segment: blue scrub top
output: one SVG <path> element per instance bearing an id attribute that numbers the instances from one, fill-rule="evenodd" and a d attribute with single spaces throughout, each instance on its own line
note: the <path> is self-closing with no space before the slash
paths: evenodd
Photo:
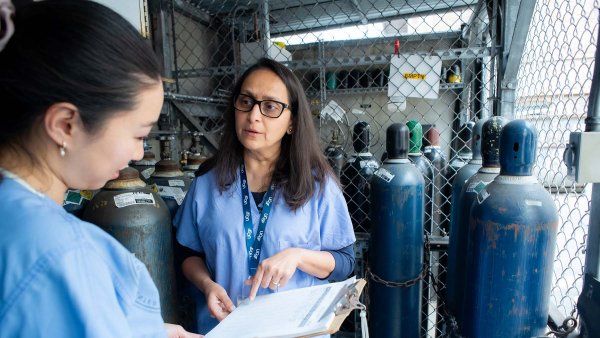
<path id="1" fill-rule="evenodd" d="M 167 337 L 161 315 L 158 292 L 145 266 L 112 237 L 96 226 L 80 220 L 69 214 L 60 206 L 46 196 L 36 192 L 24 182 L 5 171 L 0 171 L 4 177 L 0 180 L 0 337 L 112 337 Z"/>
<path id="2" fill-rule="evenodd" d="M 204 254 L 207 267 L 214 281 L 221 285 L 235 304 L 238 299 L 248 297 L 249 287 L 242 284 L 248 276 L 248 266 L 246 245 L 244 235 L 242 196 L 239 178 L 227 190 L 220 194 L 213 169 L 193 181 L 185 199 L 174 220 L 174 224 L 177 228 L 177 239 L 180 244 Z M 291 211 L 280 192 L 276 191 L 274 201 L 265 231 L 260 260 L 274 255 L 287 248 L 295 247 L 319 251 L 324 250 L 338 250 L 354 243 L 355 239 L 353 228 L 342 191 L 332 179 L 327 179 L 320 190 L 318 184 L 314 195 L 305 205 L 295 211 Z M 197 318 L 199 333 L 207 333 L 219 322 L 211 317 L 203 295 L 198 291 L 197 304 Z M 281 291 L 328 283 L 297 269 L 285 287 L 278 289 Z M 252 216 L 255 234 L 257 229 L 260 216 L 254 199 L 251 194 Z M 269 289 L 259 288 L 259 295 L 273 292 Z"/>

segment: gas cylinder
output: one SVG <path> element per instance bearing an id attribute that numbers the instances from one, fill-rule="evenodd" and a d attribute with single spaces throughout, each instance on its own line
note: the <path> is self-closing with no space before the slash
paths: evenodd
<path id="1" fill-rule="evenodd" d="M 157 161 L 155 155 L 151 150 L 151 148 L 148 143 L 146 139 L 144 139 L 144 155 L 141 160 L 132 162 L 130 166 L 135 169 L 139 171 L 141 177 L 140 178 L 146 182 L 151 176 L 155 169 L 154 167 Z"/>
<path id="2" fill-rule="evenodd" d="M 405 125 L 397 123 L 391 125 L 386 132 L 386 146 L 388 158 L 374 174 L 371 181 L 371 209 L 372 231 L 370 242 L 370 287 L 370 336 L 375 337 L 411 338 L 419 336 L 421 304 L 421 282 L 418 278 L 421 274 L 423 263 L 424 180 L 421 173 L 408 158 L 409 138 L 409 130 Z M 415 283 L 409 286 L 393 286 L 385 282 L 401 283 L 415 279 Z"/>
<path id="3" fill-rule="evenodd" d="M 349 212 L 356 232 L 370 232 L 369 212 L 370 208 L 370 180 L 374 172 L 379 168 L 379 164 L 369 150 L 370 139 L 371 135 L 370 126 L 367 122 L 361 121 L 355 124 L 353 128 L 353 148 L 356 153 L 350 157 L 342 169 L 340 180 L 342 184 L 344 194 L 348 207 Z"/>
<path id="4" fill-rule="evenodd" d="M 430 234 L 432 230 L 432 205 L 433 177 L 434 175 L 432 163 L 425 157 L 421 151 L 423 134 L 422 129 L 422 125 L 418 122 L 414 120 L 411 120 L 406 123 L 410 133 L 408 158 L 421 172 L 425 180 L 425 191 L 424 228 Z"/>
<path id="5" fill-rule="evenodd" d="M 421 172 L 425 181 L 425 198 L 424 221 L 424 229 L 426 234 L 430 235 L 438 231 L 433 226 L 432 218 L 434 210 L 433 211 L 434 170 L 433 166 L 425 156 L 421 152 L 423 138 L 422 125 L 415 120 L 407 121 L 407 125 L 410 131 L 410 148 L 408 156 L 411 161 Z M 433 305 L 429 302 L 436 299 L 432 284 L 427 279 L 428 283 L 423 285 L 422 298 L 422 308 L 421 319 L 424 324 L 421 328 L 421 335 L 424 335 L 429 328 L 424 327 L 437 321 L 428 317 L 431 313 L 435 314 L 435 310 L 429 308 Z M 430 255 L 424 256 L 425 264 L 438 261 L 438 252 L 431 252 Z M 432 272 L 436 277 L 438 273 L 437 264 Z"/>
<path id="6" fill-rule="evenodd" d="M 448 69 L 447 76 L 447 82 L 450 83 L 461 83 L 462 79 L 460 67 L 458 64 L 454 64 Z"/>
<path id="7" fill-rule="evenodd" d="M 447 181 L 449 182 L 450 186 L 448 190 L 450 197 L 451 193 L 451 186 L 453 182 L 453 179 L 458 171 L 464 166 L 469 163 L 473 156 L 472 148 L 472 140 L 473 130 L 475 123 L 469 120 L 460 131 L 458 135 L 458 143 L 456 146 L 458 149 L 457 153 L 451 160 L 448 165 L 447 172 Z"/>
<path id="8" fill-rule="evenodd" d="M 154 172 L 148 181 L 148 184 L 155 185 L 159 194 L 164 200 L 169 210 L 171 217 L 174 217 L 179 207 L 182 203 L 188 190 L 192 180 L 181 171 L 177 162 L 173 160 L 161 160 L 156 164 Z"/>
<path id="9" fill-rule="evenodd" d="M 190 153 L 187 158 L 186 164 L 182 168 L 185 175 L 189 178 L 193 180 L 195 177 L 195 173 L 199 168 L 202 163 L 207 160 L 207 156 L 204 155 L 204 147 L 201 143 L 200 139 L 203 134 L 195 132 L 193 136 L 193 143 L 190 149 Z"/>
<path id="10" fill-rule="evenodd" d="M 145 151 L 142 159 L 138 161 L 134 161 L 130 166 L 140 172 L 141 179 L 147 182 L 150 177 L 154 171 L 157 161 L 154 154 L 150 151 Z"/>
<path id="11" fill-rule="evenodd" d="M 461 306 L 463 300 L 465 288 L 465 275 L 467 259 L 468 233 L 469 216 L 471 207 L 478 193 L 486 187 L 500 172 L 499 146 L 501 129 L 508 121 L 501 117 L 492 117 L 483 124 L 481 136 L 482 144 L 481 148 L 482 160 L 482 167 L 464 184 L 458 200 L 460 200 L 462 209 L 458 211 L 457 219 L 450 231 L 448 257 L 447 284 L 447 304 L 450 312 L 455 316 L 460 329 L 462 321 L 461 314 L 458 310 Z"/>
<path id="12" fill-rule="evenodd" d="M 110 234 L 141 260 L 146 266 L 159 291 L 162 314 L 165 321 L 176 322 L 175 293 L 175 287 L 171 227 L 171 223 L 167 207 L 163 200 L 146 185 L 140 178 L 137 170 L 128 167 L 120 171 L 118 179 L 109 181 L 92 199 L 83 212 L 82 219 L 97 225 Z"/>
<path id="13" fill-rule="evenodd" d="M 207 158 L 204 155 L 200 154 L 198 155 L 194 154 L 190 154 L 192 155 L 188 155 L 187 164 L 182 168 L 184 173 L 186 177 L 192 180 L 195 178 L 195 173 L 199 168 L 202 163 L 206 161 Z"/>
<path id="14" fill-rule="evenodd" d="M 443 211 L 445 215 L 451 215 L 452 190 L 452 185 L 459 170 L 467 164 L 471 160 L 473 155 L 471 150 L 472 142 L 472 134 L 475 123 L 469 120 L 460 130 L 456 141 L 458 141 L 455 146 L 457 149 L 457 153 L 453 156 L 448 165 L 446 171 L 446 178 L 443 191 L 444 195 L 444 199 L 448 202 L 443 205 Z M 444 229 L 448 234 L 451 221 L 451 216 L 450 216 L 449 221 L 444 227 Z"/>
<path id="15" fill-rule="evenodd" d="M 71 189 L 67 189 L 63 202 L 63 208 L 68 212 L 80 218 L 85 207 L 93 197 L 97 191 L 87 190 Z"/>
<path id="16" fill-rule="evenodd" d="M 469 240 L 465 298 L 462 317 L 466 319 L 462 324 L 462 334 L 466 337 L 515 337 L 519 338 L 545 336 L 558 218 L 557 210 L 551 196 L 531 173 L 535 162 L 537 136 L 535 128 L 526 120 L 515 120 L 505 125 L 500 135 L 500 174 L 478 194 L 471 209 L 469 224 Z"/>
<path id="17" fill-rule="evenodd" d="M 482 161 L 481 154 L 481 135 L 483 124 L 485 123 L 485 119 L 481 119 L 474 125 L 472 136 L 472 147 L 473 155 L 472 159 L 457 172 L 453 180 L 451 199 L 451 218 L 450 231 L 458 221 L 459 216 L 462 210 L 462 203 L 460 196 L 463 187 L 467 180 L 477 172 L 481 166 Z"/>
<path id="18" fill-rule="evenodd" d="M 332 134 L 330 142 L 324 152 L 327 159 L 333 170 L 338 177 L 340 177 L 342 168 L 344 164 L 345 154 L 340 143 L 338 138 L 338 134 L 334 131 Z"/>
<path id="19" fill-rule="evenodd" d="M 448 223 L 449 215 L 444 214 L 443 205 L 450 202 L 445 200 L 443 192 L 446 179 L 445 179 L 447 163 L 446 157 L 440 147 L 439 143 L 440 137 L 440 133 L 435 127 L 431 127 L 427 132 L 426 137 L 430 145 L 425 148 L 423 154 L 430 162 L 433 168 L 433 184 L 432 199 L 433 207 L 432 220 L 433 234 L 438 234 L 439 230 L 445 228 L 444 224 Z"/>

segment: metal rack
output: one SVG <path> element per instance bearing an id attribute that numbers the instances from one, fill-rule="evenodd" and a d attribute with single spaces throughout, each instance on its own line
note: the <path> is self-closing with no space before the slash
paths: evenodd
<path id="1" fill-rule="evenodd" d="M 391 56 L 391 52 L 390 55 L 374 55 L 359 57 L 350 57 L 344 58 L 340 57 L 295 60 L 286 62 L 282 62 L 291 69 L 296 71 L 303 70 L 318 70 L 321 68 L 332 68 L 347 67 L 351 68 L 378 65 L 389 65 Z M 444 61 L 453 60 L 482 58 L 491 56 L 491 47 L 469 47 L 467 48 L 457 48 L 425 51 L 418 53 L 424 55 L 439 55 Z M 211 67 L 195 69 L 184 69 L 174 72 L 178 78 L 208 77 L 213 76 L 234 75 L 240 73 L 250 65 L 233 66 Z"/>
<path id="2" fill-rule="evenodd" d="M 209 96 L 215 88 L 227 89 L 248 65 L 240 59 L 239 46 L 247 42 L 320 31 L 332 28 L 352 27 L 366 23 L 390 23 L 394 20 L 402 20 L 417 33 L 407 34 L 400 31 L 393 35 L 374 38 L 365 36 L 358 40 L 322 41 L 288 45 L 286 49 L 293 54 L 294 59 L 285 63 L 306 84 L 309 73 L 315 73 L 318 84 L 306 92 L 310 98 L 319 98 L 321 104 L 332 97 L 347 109 L 364 104 L 370 106 L 364 115 L 351 117 L 348 123 L 363 118 L 374 124 L 374 129 L 380 133 L 389 124 L 415 118 L 438 126 L 442 131 L 449 162 L 465 143 L 459 136 L 459 130 L 467 122 L 493 113 L 530 119 L 536 112 L 535 122 L 540 128 L 540 139 L 556 134 L 557 143 L 563 140 L 563 133 L 581 128 L 583 117 L 573 112 L 573 123 L 559 128 L 548 127 L 557 115 L 533 107 L 537 100 L 550 101 L 547 105 L 557 111 L 567 110 L 569 100 L 588 100 L 577 89 L 579 83 L 583 89 L 591 77 L 578 73 L 580 68 L 565 66 L 564 73 L 575 71 L 576 75 L 570 90 L 567 85 L 552 87 L 545 93 L 530 94 L 546 82 L 559 83 L 563 80 L 560 73 L 533 69 L 529 63 L 562 48 L 557 40 L 582 22 L 571 18 L 572 13 L 585 13 L 583 0 L 514 1 L 452 0 L 442 1 L 410 0 L 399 2 L 384 0 L 349 1 L 285 0 L 218 1 L 209 0 L 158 0 L 149 2 L 154 21 L 154 45 L 164 60 L 165 75 L 176 82 L 167 86 L 165 114 L 176 115 L 187 129 L 204 132 L 203 119 L 217 122 L 226 100 Z M 401 51 L 425 55 L 439 55 L 445 63 L 461 62 L 462 83 L 440 83 L 440 99 L 436 102 L 413 99 L 405 112 L 389 112 L 385 106 L 387 87 L 326 89 L 326 72 L 355 69 L 360 70 L 388 65 L 393 51 L 388 47 L 397 37 L 403 45 Z M 575 310 L 576 295 L 581 291 L 582 262 L 581 254 L 584 250 L 589 197 L 585 191 L 553 189 L 568 187 L 569 183 L 563 180 L 547 188 L 552 191 L 569 191 L 567 196 L 556 194 L 556 201 L 566 213 L 561 219 L 560 234 L 570 245 L 558 249 L 552 297 L 564 314 Z M 562 161 L 552 152 L 539 157 L 543 162 L 539 180 L 558 175 Z M 441 335 L 434 310 L 423 325 L 423 336 L 434 337 Z M 571 36 L 571 40 L 578 42 L 575 53 L 584 53 L 593 43 L 580 36 Z M 444 259 L 447 237 L 431 238 L 435 250 L 440 252 L 440 260 Z M 205 142 L 215 149 L 219 132 L 206 132 Z M 368 238 L 359 236 L 361 260 L 356 263 L 363 265 Z M 381 135 L 372 146 L 377 159 L 384 149 Z M 524 12 L 534 11 L 532 29 L 519 10 L 520 3 Z M 454 13 L 461 24 L 457 29 L 446 15 Z M 435 26 L 445 24 L 453 28 L 442 32 L 434 30 Z M 582 21 L 593 22 L 592 14 L 585 14 Z M 596 32 L 598 26 L 594 21 L 587 30 Z M 460 16 L 464 11 L 472 14 L 466 19 Z M 571 236 L 578 239 L 577 245 L 572 245 Z M 565 98 L 554 97 L 554 92 L 561 93 Z M 338 49 L 355 53 L 334 53 Z M 435 303 L 437 299 L 429 298 L 426 302 Z M 358 266 L 357 273 L 363 271 L 364 266 Z M 527 59 L 521 64 L 520 54 Z M 591 0 L 597 7 L 600 0 Z M 569 98 L 570 93 L 581 99 Z"/>

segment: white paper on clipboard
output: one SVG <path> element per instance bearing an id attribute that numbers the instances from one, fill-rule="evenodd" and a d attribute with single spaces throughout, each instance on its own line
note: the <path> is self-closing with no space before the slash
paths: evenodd
<path id="1" fill-rule="evenodd" d="M 231 337 L 244 338 L 296 337 L 320 334 L 325 334 L 329 329 L 336 315 L 333 310 L 332 304 L 339 300 L 340 293 L 357 280 L 353 277 L 345 281 L 315 286 L 265 295 L 256 297 L 254 301 L 243 304 L 239 306 L 204 337 L 209 338 Z"/>

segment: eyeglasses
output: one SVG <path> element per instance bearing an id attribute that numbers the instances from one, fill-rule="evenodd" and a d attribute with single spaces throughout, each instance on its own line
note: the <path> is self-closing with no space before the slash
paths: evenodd
<path id="1" fill-rule="evenodd" d="M 254 107 L 257 103 L 259 105 L 259 109 L 262 115 L 271 118 L 278 118 L 283 113 L 284 109 L 289 108 L 289 105 L 278 101 L 272 100 L 257 100 L 250 96 L 243 94 L 239 94 L 236 98 L 234 105 L 235 109 L 244 112 L 250 112 Z"/>

